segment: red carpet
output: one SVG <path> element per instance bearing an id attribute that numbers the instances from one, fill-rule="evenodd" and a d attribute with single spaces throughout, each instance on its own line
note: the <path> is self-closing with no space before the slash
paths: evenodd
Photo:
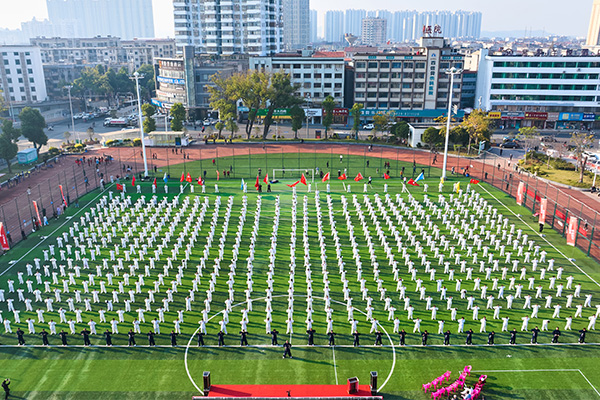
<path id="1" fill-rule="evenodd" d="M 238 398 L 242 397 L 249 398 L 283 398 L 288 397 L 288 390 L 290 393 L 290 397 L 329 397 L 352 398 L 364 397 L 381 399 L 381 396 L 371 396 L 369 385 L 359 385 L 359 393 L 348 394 L 347 385 L 212 385 L 208 397 L 227 398 Z"/>

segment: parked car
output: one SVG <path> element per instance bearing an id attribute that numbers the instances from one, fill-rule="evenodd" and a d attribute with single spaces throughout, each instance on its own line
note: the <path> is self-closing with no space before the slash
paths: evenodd
<path id="1" fill-rule="evenodd" d="M 370 123 L 371 124 L 367 124 L 363 125 L 363 130 L 373 130 L 374 128 L 374 124 Z"/>
<path id="2" fill-rule="evenodd" d="M 508 141 L 504 142 L 499 146 L 503 148 L 509 149 L 511 148 L 516 149 L 520 148 L 520 144 L 516 141 L 512 140 L 513 141 Z"/>

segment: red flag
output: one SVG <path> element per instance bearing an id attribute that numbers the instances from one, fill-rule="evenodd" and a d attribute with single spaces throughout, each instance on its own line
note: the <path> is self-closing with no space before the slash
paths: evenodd
<path id="1" fill-rule="evenodd" d="M 38 222 L 41 227 L 42 222 L 39 212 L 38 205 L 36 201 L 33 201 L 34 209 L 36 213 Z"/>
<path id="2" fill-rule="evenodd" d="M 203 185 L 204 183 L 203 179 L 202 179 L 200 175 L 197 181 L 197 182 L 199 185 Z"/>
<path id="3" fill-rule="evenodd" d="M 478 184 L 480 181 L 476 179 L 470 179 L 470 183 L 473 184 Z"/>
<path id="4" fill-rule="evenodd" d="M 340 180 L 346 180 L 347 178 L 346 174 L 345 173 L 343 174 L 337 178 Z"/>
<path id="5" fill-rule="evenodd" d="M 255 186 L 255 187 L 257 191 L 260 185 L 259 181 L 259 177 L 257 174 L 256 181 L 256 182 L 254 186 Z"/>
<path id="6" fill-rule="evenodd" d="M 180 182 L 183 182 L 185 179 L 185 175 L 183 171 L 180 179 Z"/>
<path id="7" fill-rule="evenodd" d="M 329 180 L 330 178 L 330 174 L 329 172 L 325 174 L 322 180 L 322 182 L 325 182 Z"/>
<path id="8" fill-rule="evenodd" d="M 216 170 L 217 178 L 217 182 L 220 178 L 220 174 L 219 170 Z"/>
<path id="9" fill-rule="evenodd" d="M 302 182 L 299 180 L 292 184 L 287 184 L 288 187 L 295 187 L 298 183 Z"/>
<path id="10" fill-rule="evenodd" d="M 153 182 L 153 186 L 156 187 L 157 187 L 157 178 L 155 177 Z"/>
<path id="11" fill-rule="evenodd" d="M 119 191 L 122 191 L 124 189 L 122 184 L 117 183 L 116 185 L 116 189 Z"/>
<path id="12" fill-rule="evenodd" d="M 6 233 L 4 226 L 4 225 L 1 221 L 0 224 L 0 248 L 3 250 L 9 250 L 10 248 Z"/>
<path id="13" fill-rule="evenodd" d="M 411 178 L 412 179 L 409 179 L 407 183 L 410 185 L 415 186 L 421 186 Z"/>
<path id="14" fill-rule="evenodd" d="M 307 182 L 305 177 L 303 173 L 302 173 L 301 177 L 300 182 L 301 183 L 305 185 L 307 185 Z"/>
<path id="15" fill-rule="evenodd" d="M 268 177 L 268 173 L 267 173 L 264 178 L 263 181 L 266 185 L 267 184 L 269 183 Z"/>
<path id="16" fill-rule="evenodd" d="M 357 182 L 363 179 L 363 177 L 361 173 L 359 172 L 357 176 L 353 179 Z"/>
<path id="17" fill-rule="evenodd" d="M 383 176 L 385 180 L 390 179 L 390 176 L 386 173 L 385 172 Z"/>
<path id="18" fill-rule="evenodd" d="M 188 173 L 186 179 L 186 181 L 190 183 L 192 182 L 192 178 L 189 172 Z"/>
<path id="19" fill-rule="evenodd" d="M 135 180 L 136 182 L 135 175 L 133 175 L 132 180 L 132 186 L 135 186 Z"/>
<path id="20" fill-rule="evenodd" d="M 63 186 L 61 185 L 59 185 L 60 190 L 64 205 L 65 205 L 66 208 L 68 205 L 65 198 L 63 190 Z"/>

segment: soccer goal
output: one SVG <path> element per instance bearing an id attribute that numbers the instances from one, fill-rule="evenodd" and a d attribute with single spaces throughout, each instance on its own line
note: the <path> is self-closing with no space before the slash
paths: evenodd
<path id="1" fill-rule="evenodd" d="M 314 184 L 315 169 L 287 169 L 273 169 L 272 174 L 272 180 L 293 179 L 300 179 L 303 173 L 307 180 Z"/>

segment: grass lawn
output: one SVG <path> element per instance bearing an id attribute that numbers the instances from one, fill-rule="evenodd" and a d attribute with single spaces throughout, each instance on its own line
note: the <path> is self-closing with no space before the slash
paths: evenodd
<path id="1" fill-rule="evenodd" d="M 567 288 L 559 298 L 548 287 L 551 270 L 541 282 L 539 264 L 537 272 L 513 253 L 527 268 L 527 278 L 521 282 L 518 273 L 511 273 L 524 285 L 523 294 L 535 297 L 535 290 L 528 290 L 529 276 L 562 306 L 560 318 L 552 318 L 553 308 L 544 308 L 545 299 L 532 299 L 532 304 L 542 304 L 538 317 L 530 320 L 529 329 L 549 319 L 550 332 L 540 332 L 539 345 L 529 345 L 531 333 L 520 331 L 522 317 L 531 313 L 522 299 L 515 299 L 512 310 L 506 309 L 506 300 L 496 299 L 493 304 L 502 306 L 500 317 L 509 317 L 509 329 L 517 328 L 517 346 L 508 346 L 509 332 L 501 332 L 502 319 L 493 319 L 493 314 L 447 250 L 436 244 L 480 309 L 478 318 L 487 317 L 487 332 L 496 331 L 496 346 L 487 346 L 487 333 L 479 333 L 480 321 L 472 321 L 472 313 L 433 255 L 417 224 L 432 234 L 425 220 L 408 218 L 407 212 L 417 213 L 405 193 L 401 194 L 405 209 L 395 199 L 403 188 L 398 176 L 403 166 L 408 176 L 413 174 L 412 163 L 390 163 L 391 180 L 382 180 L 383 162 L 356 157 L 322 156 L 296 154 L 266 159 L 240 157 L 211 160 L 170 167 L 169 193 L 165 195 L 159 172 L 158 200 L 172 204 L 171 208 L 150 206 L 151 186 L 144 182 L 142 189 L 147 202 L 136 205 L 140 197 L 130 185 L 126 190 L 133 203 L 108 220 L 108 205 L 97 205 L 109 192 L 94 191 L 80 200 L 81 208 L 69 208 L 60 227 L 33 235 L 0 258 L 0 287 L 20 311 L 21 323 L 16 323 L 5 302 L 0 303 L 3 318 L 11 319 L 13 332 L 19 327 L 25 331 L 26 346 L 17 347 L 15 334 L 7 334 L 0 325 L 0 375 L 11 378 L 14 395 L 29 399 L 153 399 L 190 398 L 202 384 L 202 371 L 211 371 L 213 384 L 343 384 L 350 376 L 358 376 L 362 384 L 368 382 L 369 371 L 377 371 L 385 399 L 425 399 L 420 386 L 450 369 L 455 379 L 467 363 L 475 370 L 467 382 L 471 386 L 482 372 L 489 376 L 484 395 L 492 399 L 590 399 L 599 397 L 600 371 L 597 367 L 599 346 L 576 344 L 580 329 L 586 327 L 600 297 L 600 265 L 575 248 L 567 246 L 560 235 L 547 229 L 543 238 L 536 233 L 533 215 L 500 191 L 487 185 L 470 185 L 496 210 L 525 233 L 563 269 L 563 285 L 570 274 L 581 287 L 582 298 L 574 299 L 573 306 L 582 303 L 586 294 L 593 294 L 592 308 L 583 308 L 583 317 L 573 319 L 572 331 L 564 331 L 565 318 L 576 310 L 566 307 Z M 157 248 L 164 243 L 164 251 L 137 295 L 113 339 L 114 347 L 106 347 L 101 335 L 92 335 L 92 347 L 84 348 L 81 336 L 69 335 L 69 346 L 61 347 L 59 337 L 51 335 L 49 348 L 42 347 L 40 333 L 50 319 L 59 320 L 58 308 L 68 309 L 67 299 L 75 289 L 83 291 L 83 280 L 119 245 L 121 258 L 137 237 L 142 246 L 154 232 L 156 236 L 136 273 L 142 273 Z M 43 251 L 65 232 L 72 245 L 70 229 L 88 212 L 101 252 L 83 273 L 53 305 L 55 311 L 45 313 L 46 324 L 38 323 L 36 312 L 27 312 L 15 293 L 8 293 L 7 280 L 15 280 L 15 289 L 20 287 L 17 274 L 36 258 L 44 259 Z M 257 193 L 250 181 L 245 215 L 240 179 L 219 179 L 220 205 L 214 192 L 216 170 L 229 168 L 246 176 L 260 168 L 271 176 L 273 168 L 311 169 L 317 166 L 331 173 L 331 217 L 335 221 L 362 347 L 353 348 L 324 184 L 318 180 L 319 202 L 337 347 L 327 347 L 327 343 L 317 208 L 314 193 L 307 193 L 304 185 L 297 185 L 298 200 L 295 205 L 288 184 L 298 179 L 299 173 L 288 172 L 282 182 L 272 185 L 273 193 L 262 193 L 258 220 Z M 383 185 L 387 182 L 391 200 L 407 227 L 424 246 L 423 250 L 447 288 L 460 317 L 466 317 L 465 329 L 474 329 L 473 346 L 463 346 L 465 337 L 441 298 L 391 206 L 385 200 Z M 273 327 L 280 331 L 279 344 L 290 338 L 294 359 L 282 359 L 282 347 L 270 347 L 270 336 L 265 333 L 265 292 L 277 196 L 280 207 L 273 272 Z M 174 278 L 196 225 L 200 231 L 190 248 L 188 266 L 156 338 L 157 348 L 147 348 L 146 334 Z M 143 324 L 135 347 L 127 347 L 127 333 L 144 302 L 178 241 L 182 247 Z M 416 318 L 422 319 L 421 330 L 430 332 L 428 346 L 424 348 L 397 294 L 395 277 L 375 226 L 378 222 L 396 260 Z M 258 226 L 253 265 L 253 311 L 249 313 L 248 337 L 251 347 L 239 347 L 239 332 L 246 286 L 247 263 L 254 224 Z M 410 192 L 474 272 L 494 297 L 498 291 L 466 254 L 431 206 L 425 206 L 423 188 L 408 186 Z M 379 295 L 369 254 L 367 234 L 371 239 L 384 287 L 407 334 L 406 347 L 401 347 Z M 196 347 L 196 333 L 221 237 L 225 243 L 207 325 L 206 347 Z M 185 309 L 185 300 L 205 248 L 211 248 L 191 312 L 185 310 L 177 347 L 171 347 L 169 337 L 178 310 Z M 384 333 L 382 347 L 373 347 L 375 337 L 365 316 L 366 304 L 362 299 L 351 235 L 356 242 L 369 295 L 373 297 L 374 315 Z M 433 304 L 439 308 L 435 322 L 416 291 L 386 215 L 397 229 Z M 306 346 L 306 295 L 308 286 L 304 264 L 303 229 L 307 229 L 314 301 L 315 348 Z M 233 260 L 232 248 L 240 240 L 233 286 L 235 295 L 224 347 L 218 348 L 216 335 L 228 292 L 228 276 Z M 291 240 L 294 214 L 296 223 L 293 334 L 286 335 Z M 139 249 L 108 288 L 81 318 L 98 321 L 98 311 L 113 296 Z M 207 193 L 203 195 L 194 179 L 194 194 L 186 183 L 184 195 L 174 202 L 180 186 L 178 178 L 183 170 L 196 177 L 207 169 Z M 428 199 L 437 204 L 440 171 L 431 169 Z M 363 184 L 351 181 L 357 172 L 374 177 L 372 186 L 363 198 Z M 450 177 L 442 193 L 449 201 L 452 184 L 458 181 L 464 190 L 469 178 Z M 451 346 L 443 346 L 443 336 L 437 333 L 439 319 L 451 333 Z M 108 321 L 116 317 L 128 293 L 121 293 L 113 311 L 105 313 Z M 550 345 L 551 331 L 558 325 L 562 332 L 561 345 Z M 25 273 L 24 278 L 33 280 L 33 289 L 40 288 L 43 299 L 56 297 Z M 489 249 L 501 267 L 511 267 L 493 246 Z M 43 281 L 49 280 L 51 290 L 64 289 L 61 276 L 57 285 L 41 270 Z M 462 222 L 472 227 L 469 216 L 461 215 L 455 226 L 463 233 Z M 347 169 L 350 181 L 337 181 L 337 170 Z M 512 292 L 498 270 L 490 275 L 506 285 L 505 295 Z M 28 334 L 27 318 L 35 319 L 36 335 Z M 587 334 L 587 343 L 600 343 L 595 330 Z M 442 214 L 458 213 L 459 204 L 452 203 Z M 97 323 L 98 334 L 110 328 L 109 323 Z M 92 211 L 106 216 L 95 224 Z M 45 303 L 33 302 L 33 309 L 46 309 Z M 70 330 L 67 323 L 58 323 L 57 330 Z M 351 183 L 353 193 L 345 193 L 344 184 Z M 124 230 L 111 231 L 120 220 Z M 486 223 L 485 215 L 477 219 L 479 226 Z M 109 261 L 104 276 L 117 261 Z M 67 311 L 66 319 L 75 319 L 75 313 Z M 363 231 L 361 217 L 367 222 L 368 231 Z M 104 278 L 95 277 L 95 289 Z M 76 323 L 78 332 L 88 325 Z M 213 240 L 207 241 L 214 223 Z M 74 307 L 84 309 L 83 303 L 76 302 Z M 349 205 L 344 213 L 343 196 Z M 88 293 L 81 293 L 83 299 L 93 297 Z M 486 260 L 475 245 L 480 260 Z M 381 200 L 381 209 L 377 204 L 376 192 Z M 225 232 L 226 215 L 231 216 Z M 487 225 L 484 232 L 497 230 Z M 135 289 L 133 277 L 128 288 Z M 353 203 L 354 193 L 360 209 Z M 25 290 L 25 297 L 35 298 Z"/>

